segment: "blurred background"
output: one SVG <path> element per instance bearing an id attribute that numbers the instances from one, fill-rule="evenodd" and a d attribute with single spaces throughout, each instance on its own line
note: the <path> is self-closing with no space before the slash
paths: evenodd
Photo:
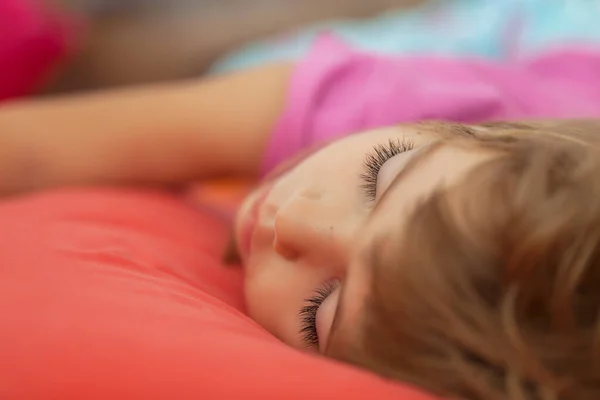
<path id="1" fill-rule="evenodd" d="M 278 60 L 301 59 L 316 36 L 328 31 L 350 45 L 366 51 L 398 55 L 417 54 L 482 57 L 503 62 L 513 57 L 527 56 L 560 46 L 598 46 L 600 42 L 600 0 L 0 0 L 0 99 L 35 93 L 51 93 L 77 91 L 193 77 L 230 71 Z"/>
<path id="2" fill-rule="evenodd" d="M 299 28 L 326 20 L 368 18 L 390 10 L 414 7 L 426 0 L 54 0 L 62 7 L 85 21 L 84 46 L 70 62 L 68 67 L 48 90 L 58 91 L 119 85 L 177 78 L 196 75 L 206 72 L 219 57 L 247 43 L 268 37 L 273 34 Z"/>

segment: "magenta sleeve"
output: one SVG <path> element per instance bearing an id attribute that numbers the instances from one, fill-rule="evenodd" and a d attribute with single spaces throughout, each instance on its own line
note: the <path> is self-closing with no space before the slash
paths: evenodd
<path id="1" fill-rule="evenodd" d="M 529 59 L 515 60 L 503 63 L 473 58 L 456 59 L 439 57 L 414 56 L 406 57 L 368 54 L 353 50 L 332 36 L 323 36 L 317 40 L 308 56 L 297 65 L 290 84 L 286 107 L 273 133 L 264 158 L 263 172 L 267 172 L 282 161 L 309 146 L 364 130 L 406 122 L 430 119 L 439 119 L 460 122 L 474 122 L 493 119 L 600 117 L 600 51 L 585 49 L 558 50 Z"/>

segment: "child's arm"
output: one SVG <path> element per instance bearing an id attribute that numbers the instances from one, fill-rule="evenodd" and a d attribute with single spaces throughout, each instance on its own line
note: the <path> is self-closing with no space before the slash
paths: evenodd
<path id="1" fill-rule="evenodd" d="M 0 107 L 0 193 L 9 193 L 61 185 L 90 184 L 179 184 L 194 179 L 208 178 L 227 174 L 252 175 L 258 173 L 261 156 L 273 126 L 283 107 L 287 84 L 291 71 L 291 65 L 275 65 L 251 70 L 233 75 L 209 79 L 82 95 L 7 103 Z"/>
<path id="2" fill-rule="evenodd" d="M 356 52 L 335 41 L 324 39 L 295 68 L 292 84 L 290 65 L 271 66 L 206 81 L 197 81 L 61 99 L 16 103 L 0 107 L 0 193 L 60 185 L 117 183 L 158 184 L 181 184 L 191 180 L 229 174 L 252 175 L 257 174 L 262 158 L 266 171 L 306 147 L 356 132 L 407 121 L 433 119 L 466 122 L 544 118 L 568 118 L 597 117 L 600 106 L 600 53 L 592 51 L 558 51 L 527 61 L 521 60 L 505 63 L 474 59 L 452 59 L 432 57 L 389 57 Z M 279 118 L 279 130 L 271 129 Z M 282 115 L 285 98 L 289 103 Z"/>

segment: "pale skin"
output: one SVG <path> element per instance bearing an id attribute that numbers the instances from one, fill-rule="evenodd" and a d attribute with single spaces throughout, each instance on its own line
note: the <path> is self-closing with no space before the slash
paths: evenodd
<path id="1" fill-rule="evenodd" d="M 258 171 L 261 155 L 271 129 L 283 107 L 291 65 L 280 64 L 247 71 L 234 75 L 206 80 L 197 80 L 64 97 L 8 103 L 0 106 L 0 194 L 57 186 L 85 184 L 159 184 L 170 185 L 183 184 L 195 179 L 202 179 L 228 175 L 254 176 Z M 252 93 L 252 96 L 240 96 L 239 93 Z"/>
<path id="2" fill-rule="evenodd" d="M 420 152 L 441 140 L 440 135 L 434 128 L 424 125 L 382 129 L 352 136 L 334 143 L 306 159 L 279 179 L 266 185 L 269 193 L 261 202 L 251 240 L 247 247 L 240 246 L 246 270 L 246 291 L 248 308 L 252 316 L 267 329 L 285 342 L 299 347 L 303 345 L 299 330 L 297 312 L 314 290 L 330 280 L 340 281 L 339 285 L 323 302 L 317 314 L 318 348 L 322 353 L 339 344 L 327 345 L 333 321 L 336 317 L 338 330 L 347 334 L 334 334 L 341 341 L 350 336 L 368 286 L 369 275 L 363 262 L 362 254 L 369 251 L 375 239 L 392 230 L 396 231 L 409 216 L 418 202 L 440 187 L 457 183 L 472 169 L 489 159 L 492 155 L 447 145 L 442 146 L 431 153 L 419 156 Z M 387 143 L 391 139 L 410 140 L 414 148 L 389 159 L 380 170 L 374 202 L 369 201 L 360 189 L 364 155 L 375 145 Z M 250 210 L 256 201 L 256 197 L 250 196 L 241 208 L 237 226 L 239 237 Z M 403 172 L 414 160 L 416 166 L 403 176 Z M 262 193 L 265 186 L 257 188 L 257 193 Z"/>
<path id="3" fill-rule="evenodd" d="M 369 275 L 363 260 L 375 240 L 405 222 L 416 204 L 439 187 L 456 184 L 470 171 L 494 155 L 445 144 L 428 151 L 447 137 L 434 123 L 382 129 L 345 138 L 323 148 L 257 188 L 240 207 L 235 230 L 246 273 L 246 297 L 250 316 L 285 343 L 322 352 L 343 351 L 344 342 L 352 338 L 368 285 Z M 14 102 L 0 107 L 0 194 L 11 194 L 60 186 L 122 184 L 176 186 L 203 179 L 232 175 L 254 178 L 258 176 L 261 158 L 273 127 L 284 107 L 292 65 L 275 65 L 218 78 L 60 98 Z M 410 148 L 386 160 L 377 174 L 375 196 L 369 200 L 361 188 L 365 157 L 376 145 L 384 145 L 392 140 L 410 144 Z M 316 312 L 317 341 L 307 346 L 298 314 L 310 296 L 326 282 L 335 282 L 335 289 L 328 294 Z"/>

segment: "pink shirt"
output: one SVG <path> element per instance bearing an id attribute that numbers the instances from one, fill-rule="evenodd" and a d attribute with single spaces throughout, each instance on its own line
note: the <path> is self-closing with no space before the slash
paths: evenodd
<path id="1" fill-rule="evenodd" d="M 332 36 L 324 36 L 318 39 L 310 53 L 297 66 L 290 85 L 287 106 L 273 134 L 264 158 L 263 171 L 267 171 L 304 148 L 315 144 L 373 128 L 393 125 L 401 122 L 433 119 L 466 122 L 527 118 L 600 117 L 600 48 L 597 52 L 581 49 L 556 50 L 530 59 L 522 59 L 504 63 L 473 58 L 457 59 L 421 56 L 388 56 L 368 54 L 353 50 Z"/>

